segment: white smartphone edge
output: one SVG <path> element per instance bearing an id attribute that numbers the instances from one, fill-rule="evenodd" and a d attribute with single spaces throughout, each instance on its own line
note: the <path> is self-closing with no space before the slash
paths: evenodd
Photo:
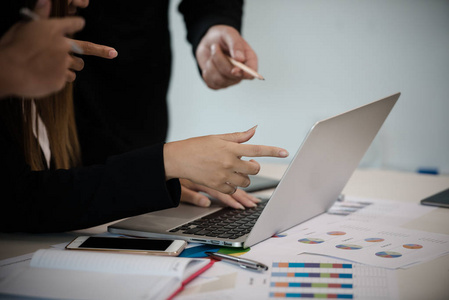
<path id="1" fill-rule="evenodd" d="M 124 249 L 102 248 L 80 248 L 79 246 L 92 236 L 79 236 L 66 245 L 65 249 L 70 250 L 85 250 L 92 251 L 115 252 L 123 253 L 142 254 L 154 255 L 171 256 L 177 256 L 184 250 L 188 243 L 184 240 L 168 240 L 172 242 L 167 249 L 163 250 L 152 250 L 148 249 L 144 250 L 136 249 Z M 115 238 L 113 237 L 106 237 L 109 238 Z"/>

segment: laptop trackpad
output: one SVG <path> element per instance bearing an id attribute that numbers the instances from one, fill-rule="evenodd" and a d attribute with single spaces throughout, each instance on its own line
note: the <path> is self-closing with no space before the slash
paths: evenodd
<path id="1" fill-rule="evenodd" d="M 218 205 L 214 205 L 214 204 L 207 208 L 195 206 L 193 205 L 181 203 L 178 207 L 174 208 L 167 209 L 146 214 L 147 215 L 174 218 L 185 219 L 189 220 L 198 217 L 209 214 L 216 211 L 222 207 Z"/>

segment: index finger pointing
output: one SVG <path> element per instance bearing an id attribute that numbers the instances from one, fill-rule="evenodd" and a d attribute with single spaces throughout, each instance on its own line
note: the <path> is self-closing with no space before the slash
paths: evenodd
<path id="1" fill-rule="evenodd" d="M 85 55 L 89 55 L 110 59 L 115 58 L 118 54 L 116 50 L 114 48 L 89 42 L 86 41 L 74 40 L 77 44 L 83 51 L 84 56 Z"/>
<path id="2" fill-rule="evenodd" d="M 280 157 L 284 158 L 288 156 L 289 155 L 288 151 L 282 148 L 277 147 L 260 145 L 256 145 L 238 144 L 239 145 L 235 145 L 238 147 L 236 153 L 238 156 L 255 157 L 262 157 L 266 156 L 271 157 Z"/>

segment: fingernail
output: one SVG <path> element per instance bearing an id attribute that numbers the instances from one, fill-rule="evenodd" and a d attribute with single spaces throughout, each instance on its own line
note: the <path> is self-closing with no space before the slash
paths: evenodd
<path id="1" fill-rule="evenodd" d="M 260 199 L 253 196 L 250 196 L 252 201 L 256 203 L 260 203 L 262 201 Z"/>
<path id="2" fill-rule="evenodd" d="M 238 202 L 237 209 L 245 210 L 245 207 L 239 203 Z"/>
<path id="3" fill-rule="evenodd" d="M 244 53 L 242 51 L 238 50 L 234 52 L 234 59 L 238 60 L 239 61 L 244 61 L 245 59 Z"/>
<path id="4" fill-rule="evenodd" d="M 211 47 L 211 53 L 214 54 L 215 54 L 216 50 L 216 46 L 217 48 L 216 44 L 212 44 Z"/>
<path id="5" fill-rule="evenodd" d="M 201 198 L 199 201 L 199 205 L 203 207 L 209 207 L 211 203 L 210 200 L 205 198 Z"/>
<path id="6" fill-rule="evenodd" d="M 118 56 L 118 52 L 115 50 L 110 50 L 108 54 L 110 58 L 114 58 Z"/>
<path id="7" fill-rule="evenodd" d="M 231 70 L 231 74 L 235 76 L 241 78 L 239 77 L 243 77 L 243 75 L 240 69 L 238 68 L 234 68 Z"/>
<path id="8" fill-rule="evenodd" d="M 286 157 L 290 154 L 285 150 L 281 150 L 279 153 L 279 156 L 282 157 Z"/>
<path id="9" fill-rule="evenodd" d="M 254 126 L 246 131 L 247 132 L 249 132 L 253 130 L 257 130 L 255 129 L 259 126 L 257 125 Z"/>

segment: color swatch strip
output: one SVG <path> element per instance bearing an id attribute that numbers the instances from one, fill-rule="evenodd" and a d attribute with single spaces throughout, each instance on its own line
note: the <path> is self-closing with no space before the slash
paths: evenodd
<path id="1" fill-rule="evenodd" d="M 352 264 L 347 264 L 327 263 L 296 263 L 278 262 L 274 262 L 271 267 L 288 268 L 337 268 L 352 269 Z"/>
<path id="2" fill-rule="evenodd" d="M 275 292 L 271 292 L 270 295 L 271 298 L 311 298 L 332 299 L 353 299 L 353 295 L 351 294 L 329 294 L 309 293 L 289 293 Z"/>
<path id="3" fill-rule="evenodd" d="M 309 272 L 305 273 L 297 272 L 273 272 L 271 277 L 301 277 L 322 278 L 352 278 L 352 274 L 338 273 L 315 273 Z"/>
<path id="4" fill-rule="evenodd" d="M 313 288 L 341 288 L 352 289 L 354 285 L 350 284 L 330 283 L 321 283 L 293 282 L 271 282 L 271 287 L 292 287 Z"/>

